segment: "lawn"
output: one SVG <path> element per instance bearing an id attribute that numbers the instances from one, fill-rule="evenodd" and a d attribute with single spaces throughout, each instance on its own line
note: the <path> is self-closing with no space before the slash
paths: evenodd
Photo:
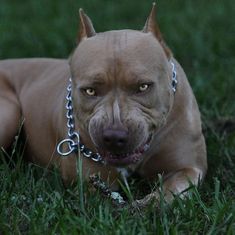
<path id="1" fill-rule="evenodd" d="M 73 187 L 65 189 L 62 184 L 59 174 L 55 171 L 49 173 L 37 166 L 23 162 L 19 146 L 6 156 L 0 158 L 0 234 L 138 234 L 235 234 L 235 77 L 235 33 L 234 14 L 235 4 L 233 0 L 222 1 L 218 0 L 199 1 L 189 0 L 158 0 L 157 4 L 158 8 L 158 21 L 165 38 L 175 56 L 182 65 L 192 86 L 202 114 L 203 126 L 207 144 L 209 170 L 204 183 L 197 189 L 192 189 L 188 198 L 184 200 L 177 198 L 170 207 L 161 203 L 158 210 L 150 208 L 141 214 L 137 213 L 133 214 L 127 209 L 115 209 L 109 200 L 101 196 L 99 192 L 91 192 L 87 190 L 88 185 L 79 183 Z M 151 6 L 152 1 L 136 1 L 74 0 L 63 1 L 31 0 L 20 1 L 14 0 L 0 0 L 0 59 L 30 57 L 44 57 L 67 58 L 76 45 L 76 37 L 78 29 L 78 8 L 82 6 L 93 20 L 96 31 L 127 28 L 138 29 L 142 28 Z M 134 196 L 138 195 L 137 189 L 131 180 L 131 189 Z"/>

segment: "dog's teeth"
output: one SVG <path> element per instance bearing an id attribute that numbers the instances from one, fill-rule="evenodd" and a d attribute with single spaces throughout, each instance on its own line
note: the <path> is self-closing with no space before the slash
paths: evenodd
<path id="1" fill-rule="evenodd" d="M 149 144 L 145 144 L 144 147 L 144 151 L 146 151 L 150 148 Z"/>

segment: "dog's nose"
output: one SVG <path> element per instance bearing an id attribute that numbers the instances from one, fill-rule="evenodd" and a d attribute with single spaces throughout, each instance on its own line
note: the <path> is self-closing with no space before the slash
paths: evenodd
<path id="1" fill-rule="evenodd" d="M 103 132 L 103 141 L 105 148 L 111 152 L 122 152 L 124 147 L 126 147 L 128 140 L 128 132 L 124 130 L 112 129 L 105 129 Z"/>

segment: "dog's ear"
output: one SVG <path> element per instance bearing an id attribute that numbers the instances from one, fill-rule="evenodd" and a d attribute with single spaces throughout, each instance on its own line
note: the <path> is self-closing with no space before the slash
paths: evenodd
<path id="1" fill-rule="evenodd" d="M 158 25 L 155 19 L 156 15 L 156 3 L 154 2 L 150 13 L 148 18 L 147 19 L 144 27 L 142 31 L 145 33 L 151 32 L 157 39 L 160 43 L 168 59 L 170 59 L 172 57 L 172 53 L 171 51 L 166 44 L 163 38 Z"/>
<path id="2" fill-rule="evenodd" d="M 83 39 L 91 37 L 96 35 L 96 33 L 94 29 L 93 25 L 89 17 L 84 13 L 83 9 L 80 8 L 79 10 L 80 24 L 80 28 L 78 38 L 78 43 L 82 41 Z"/>

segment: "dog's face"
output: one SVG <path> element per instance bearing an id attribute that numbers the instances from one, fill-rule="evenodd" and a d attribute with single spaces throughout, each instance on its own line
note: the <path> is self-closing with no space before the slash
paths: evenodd
<path id="1" fill-rule="evenodd" d="M 171 68 L 166 55 L 161 45 L 152 33 L 148 33 L 131 30 L 121 30 L 96 34 L 93 36 L 85 39 L 80 42 L 72 57 L 70 62 L 73 81 L 73 94 L 76 116 L 81 132 L 89 138 L 107 163 L 120 166 L 134 163 L 140 160 L 149 146 L 154 135 L 164 123 L 171 107 L 173 93 L 171 89 Z"/>

